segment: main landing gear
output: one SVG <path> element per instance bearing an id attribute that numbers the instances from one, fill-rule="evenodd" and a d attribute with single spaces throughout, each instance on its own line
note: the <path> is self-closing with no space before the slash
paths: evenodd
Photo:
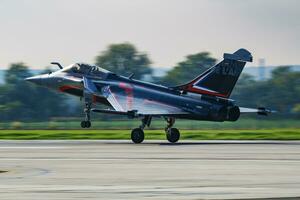
<path id="1" fill-rule="evenodd" d="M 150 116 L 145 116 L 142 120 L 142 125 L 138 128 L 133 129 L 131 133 L 131 138 L 134 143 L 142 143 L 144 139 L 144 131 L 143 131 L 146 126 L 150 127 L 152 117 Z M 175 143 L 179 140 L 180 136 L 180 133 L 178 129 L 176 128 L 172 128 L 175 122 L 175 118 L 165 118 L 167 122 L 167 127 L 165 128 L 166 136 L 167 140 L 171 143 Z"/>
<path id="2" fill-rule="evenodd" d="M 132 130 L 131 135 L 131 140 L 135 143 L 137 144 L 143 142 L 144 138 L 144 133 L 143 129 L 139 128 L 136 128 Z"/>
<path id="3" fill-rule="evenodd" d="M 175 118 L 166 118 L 167 123 L 167 127 L 165 128 L 166 136 L 167 140 L 172 143 L 176 143 L 179 139 L 180 137 L 180 133 L 178 129 L 176 128 L 172 128 L 175 122 Z"/>
<path id="4" fill-rule="evenodd" d="M 91 109 L 91 105 L 90 103 L 86 103 L 85 106 L 84 110 L 85 116 L 85 120 L 83 121 L 81 121 L 81 127 L 84 128 L 89 128 L 91 127 L 90 114 Z"/>
<path id="5" fill-rule="evenodd" d="M 143 129 L 147 126 L 149 127 L 151 123 L 152 117 L 153 116 L 146 116 L 142 119 L 142 123 L 140 127 L 138 128 L 133 129 L 131 133 L 131 138 L 134 143 L 139 143 L 143 142 L 144 138 L 144 133 Z"/>
<path id="6" fill-rule="evenodd" d="M 139 128 L 136 128 L 132 130 L 131 135 L 131 139 L 135 144 L 142 143 L 144 140 L 144 131 L 143 131 L 146 126 L 149 127 L 151 123 L 152 117 L 153 116 L 147 115 L 142 119 L 142 123 Z M 175 122 L 175 118 L 169 117 L 170 118 L 165 118 L 167 125 L 165 129 L 166 135 L 167 140 L 171 143 L 175 143 L 179 140 L 180 136 L 180 133 L 178 129 L 177 128 L 173 128 L 173 126 Z M 90 128 L 91 126 L 90 116 L 91 108 L 92 103 L 85 103 L 84 114 L 85 112 L 85 120 L 81 122 L 81 127 L 84 128 Z"/>

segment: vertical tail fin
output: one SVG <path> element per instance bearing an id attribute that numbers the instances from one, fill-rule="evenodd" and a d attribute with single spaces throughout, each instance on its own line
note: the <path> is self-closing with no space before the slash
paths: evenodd
<path id="1" fill-rule="evenodd" d="M 229 97 L 243 69 L 247 61 L 248 62 L 252 62 L 252 56 L 250 52 L 244 49 L 240 49 L 232 54 L 224 53 L 224 60 L 212 67 L 190 82 L 184 85 L 178 86 L 175 88 L 188 92 L 203 94 L 205 94 L 227 98 Z"/>

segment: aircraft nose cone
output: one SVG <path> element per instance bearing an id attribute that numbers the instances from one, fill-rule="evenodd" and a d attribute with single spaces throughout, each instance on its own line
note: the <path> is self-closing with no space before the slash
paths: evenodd
<path id="1" fill-rule="evenodd" d="M 48 86 L 49 78 L 49 74 L 41 74 L 43 75 L 38 75 L 26 78 L 25 80 L 32 83 L 42 86 L 46 86 L 46 87 Z"/>
<path id="2" fill-rule="evenodd" d="M 38 76 L 34 76 L 26 78 L 25 80 L 32 83 L 39 85 L 41 84 L 41 78 L 38 74 Z"/>

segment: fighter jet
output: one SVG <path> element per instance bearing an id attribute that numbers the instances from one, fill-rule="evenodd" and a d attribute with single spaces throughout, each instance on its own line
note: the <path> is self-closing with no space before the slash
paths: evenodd
<path id="1" fill-rule="evenodd" d="M 219 122 L 228 121 L 237 121 L 242 113 L 249 113 L 254 112 L 260 115 L 266 115 L 273 111 L 263 108 L 256 109 L 239 107 L 234 100 L 230 99 L 231 93 L 247 61 L 252 62 L 252 56 L 250 52 L 245 49 L 240 49 L 232 54 L 225 53 L 222 61 L 198 76 L 186 84 L 172 87 L 168 87 L 151 83 L 135 80 L 132 75 L 128 77 L 121 76 L 97 66 L 83 63 L 76 63 L 63 68 L 58 62 L 50 63 L 59 66 L 59 70 L 51 73 L 39 75 L 25 79 L 30 82 L 82 98 L 84 102 L 84 108 L 85 118 L 81 123 L 82 128 L 91 128 L 91 120 L 90 113 L 93 112 L 113 114 L 126 116 L 130 118 L 141 118 L 141 125 L 137 128 L 133 129 L 131 133 L 131 138 L 134 143 L 141 143 L 144 139 L 144 128 L 150 126 L 152 118 L 159 117 L 166 119 L 166 137 L 169 142 L 174 143 L 178 141 L 180 137 L 180 133 L 178 129 L 173 127 L 176 119 L 202 120 Z M 107 105 L 109 109 L 98 109 L 95 104 L 102 104 Z"/>

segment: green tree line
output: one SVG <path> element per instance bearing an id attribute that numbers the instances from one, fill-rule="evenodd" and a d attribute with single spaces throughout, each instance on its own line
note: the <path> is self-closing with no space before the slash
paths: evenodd
<path id="1" fill-rule="evenodd" d="M 0 85 L 0 121 L 39 121 L 48 120 L 54 117 L 79 117 L 82 113 L 82 106 L 78 98 L 75 100 L 64 94 L 56 92 L 27 83 L 24 78 L 34 75 L 30 72 L 30 67 L 22 63 L 15 63 L 10 65 L 5 74 L 5 84 Z M 293 72 L 290 67 L 284 66 L 274 70 L 270 79 L 263 81 L 257 81 L 251 76 L 247 74 L 242 74 L 235 88 L 231 97 L 237 101 L 238 105 L 252 107 L 254 108 L 264 106 L 278 111 L 288 117 L 300 117 L 300 72 Z M 134 72 L 134 79 L 143 79 L 146 75 L 151 76 L 152 74 L 150 57 L 145 53 L 139 52 L 133 44 L 126 43 L 108 45 L 107 49 L 95 57 L 95 64 L 106 69 L 121 75 L 128 76 Z M 157 83 L 172 86 L 182 84 L 192 79 L 210 67 L 216 64 L 217 60 L 208 52 L 198 52 L 194 54 L 188 55 L 168 72 L 165 76 L 157 79 L 153 77 L 153 81 Z"/>

